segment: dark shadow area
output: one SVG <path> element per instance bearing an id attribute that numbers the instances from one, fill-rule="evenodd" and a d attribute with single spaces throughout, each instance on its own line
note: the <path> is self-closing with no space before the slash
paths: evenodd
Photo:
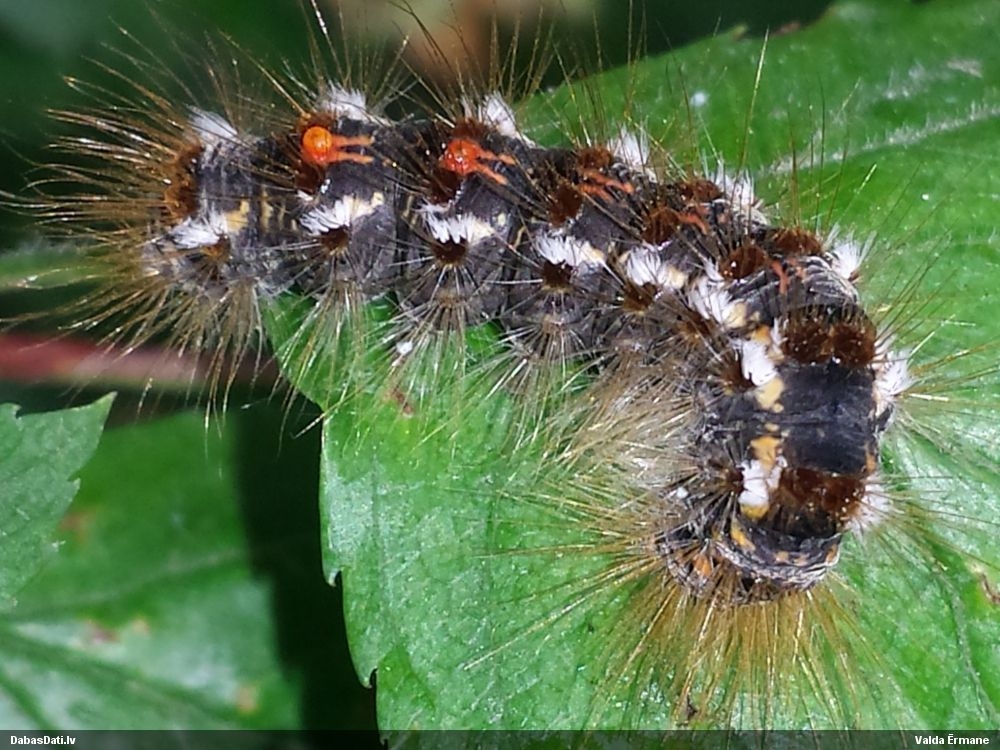
<path id="1" fill-rule="evenodd" d="M 645 54 L 655 54 L 679 48 L 701 38 L 739 28 L 742 35 L 759 37 L 789 32 L 815 22 L 831 4 L 833 0 L 706 0 L 696 3 L 679 3 L 672 0 L 636 0 L 632 12 L 632 28 L 637 30 L 641 51 Z M 612 66 L 624 64 L 628 59 L 629 52 L 627 35 L 622 32 L 628 28 L 622 20 L 624 3 L 613 0 L 603 0 L 599 4 L 599 32 L 602 38 L 607 38 L 608 56 L 607 62 Z"/>
<path id="2" fill-rule="evenodd" d="M 286 426 L 281 404 L 264 404 L 246 409 L 233 421 L 237 431 L 237 483 L 252 564 L 257 574 L 269 581 L 280 656 L 290 678 L 299 681 L 302 729 L 371 729 L 375 740 L 374 690 L 364 688 L 357 679 L 347 647 L 341 588 L 330 587 L 323 579 L 320 522 L 318 510 L 319 427 L 297 436 L 291 422 L 306 422 L 293 417 Z"/>

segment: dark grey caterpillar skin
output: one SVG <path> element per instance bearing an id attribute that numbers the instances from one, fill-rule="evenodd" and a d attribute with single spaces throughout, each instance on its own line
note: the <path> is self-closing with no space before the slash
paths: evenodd
<path id="1" fill-rule="evenodd" d="M 295 290 L 306 295 L 324 295 L 337 286 L 359 293 L 364 298 L 373 298 L 383 294 L 394 285 L 400 232 L 400 207 L 408 196 L 396 178 L 399 165 L 390 157 L 404 152 L 407 143 L 414 137 L 411 127 L 405 123 L 392 125 L 378 122 L 340 118 L 334 121 L 328 116 L 314 121 L 307 121 L 286 141 L 287 166 L 294 170 L 288 179 L 295 183 L 298 193 L 295 205 L 289 208 L 287 219 L 300 229 L 300 241 L 287 248 L 285 266 L 293 281 Z M 369 141 L 369 145 L 354 145 L 349 151 L 357 160 L 343 159 L 324 166 L 304 164 L 299 151 L 303 130 L 318 123 L 334 127 L 345 137 Z"/>
<path id="2" fill-rule="evenodd" d="M 527 207 L 535 200 L 535 186 L 524 167 L 536 158 L 532 146 L 516 138 L 503 135 L 474 120 L 463 120 L 454 125 L 427 123 L 408 164 L 417 186 L 408 205 L 400 208 L 407 222 L 407 235 L 401 244 L 401 261 L 395 293 L 403 310 L 417 320 L 434 322 L 440 328 L 459 328 L 498 319 L 506 305 L 506 278 L 525 231 Z M 474 149 L 475 162 L 464 166 L 461 148 Z M 497 156 L 488 167 L 480 152 Z"/>
<path id="3" fill-rule="evenodd" d="M 260 294 L 273 296 L 287 289 L 291 283 L 284 272 L 284 247 L 296 240 L 295 228 L 288 222 L 285 207 L 294 195 L 286 186 L 262 180 L 258 176 L 277 158 L 276 143 L 266 138 L 242 138 L 227 122 L 211 114 L 198 113 L 192 123 L 201 141 L 194 160 L 184 168 L 191 185 L 181 216 L 155 217 L 151 237 L 141 248 L 141 262 L 146 273 L 154 274 L 186 295 L 223 300 L 238 286 L 252 284 Z"/>
<path id="4" fill-rule="evenodd" d="M 854 294 L 809 309 L 808 334 L 839 328 L 840 339 L 833 344 L 818 336 L 799 338 L 798 306 L 785 310 L 776 302 L 792 291 L 782 272 L 770 270 L 771 280 L 763 286 L 727 287 L 737 314 L 724 318 L 730 330 L 724 333 L 709 324 L 703 356 L 692 356 L 688 363 L 701 375 L 684 377 L 697 414 L 685 452 L 701 477 L 716 477 L 717 486 L 700 496 L 687 493 L 684 483 L 667 489 L 677 515 L 657 541 L 657 549 L 670 560 L 670 567 L 694 592 L 725 596 L 738 603 L 766 600 L 817 585 L 836 562 L 843 535 L 874 523 L 887 509 L 877 479 L 879 444 L 892 412 L 879 393 L 902 385 L 875 360 L 871 322 L 859 312 Z M 835 270 L 809 257 L 802 283 L 819 288 L 836 288 Z M 873 359 L 863 359 L 870 347 Z M 759 304 L 772 296 L 773 304 Z"/>
<path id="5" fill-rule="evenodd" d="M 399 305 L 397 351 L 406 356 L 428 336 L 490 321 L 500 327 L 511 348 L 524 360 L 574 361 L 608 381 L 625 372 L 633 394 L 621 405 L 621 420 L 657 419 L 665 404 L 689 414 L 685 429 L 672 437 L 671 447 L 635 472 L 658 477 L 626 491 L 655 494 L 664 508 L 662 524 L 647 541 L 662 559 L 664 571 L 692 595 L 740 604 L 769 600 L 817 585 L 836 562 L 843 535 L 876 524 L 889 510 L 878 480 L 880 442 L 899 396 L 909 384 L 904 357 L 894 355 L 861 304 L 853 282 L 862 250 L 847 241 L 828 246 L 807 230 L 770 225 L 745 178 L 659 180 L 646 167 L 649 157 L 641 138 L 624 133 L 609 145 L 557 150 L 537 146 L 517 131 L 507 105 L 492 96 L 455 121 L 416 120 L 393 123 L 369 112 L 359 94 L 334 88 L 290 134 L 243 140 L 219 120 L 201 115 L 202 148 L 192 158 L 194 182 L 190 212 L 143 248 L 150 271 L 174 273 L 179 293 L 213 284 L 224 294 L 230 278 L 255 277 L 264 296 L 291 289 L 311 297 L 394 298 Z M 193 271 L 220 242 L 233 249 L 213 277 Z"/>
<path id="6" fill-rule="evenodd" d="M 623 280 L 614 262 L 637 241 L 638 175 L 623 164 L 616 162 L 607 149 L 553 150 L 537 154 L 530 169 L 543 198 L 531 217 L 525 242 L 518 249 L 518 265 L 510 270 L 511 285 L 500 321 L 512 343 L 546 360 L 577 357 L 600 362 L 604 337 L 620 315 Z"/>

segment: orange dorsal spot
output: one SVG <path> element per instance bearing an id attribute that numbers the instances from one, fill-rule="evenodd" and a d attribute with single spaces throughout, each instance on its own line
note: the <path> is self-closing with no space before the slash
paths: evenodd
<path id="1" fill-rule="evenodd" d="M 780 261 L 776 260 L 772 260 L 770 264 L 771 268 L 778 277 L 779 283 L 779 294 L 784 296 L 788 292 L 790 280 Z"/>
<path id="2" fill-rule="evenodd" d="M 517 164 L 512 156 L 505 154 L 498 154 L 483 148 L 480 144 L 473 140 L 464 138 L 453 138 L 448 142 L 442 155 L 439 160 L 441 168 L 462 177 L 477 173 L 500 185 L 505 185 L 509 181 L 486 163 L 490 162 L 497 162 L 510 165 Z"/>
<path id="3" fill-rule="evenodd" d="M 352 162 L 362 164 L 370 164 L 373 160 L 373 156 L 355 153 L 346 149 L 353 147 L 363 147 L 372 145 L 372 138 L 368 136 L 342 136 L 331 131 L 325 127 L 314 125 L 306 129 L 302 136 L 301 143 L 301 155 L 304 161 L 314 166 L 325 167 L 338 162 Z"/>
<path id="4" fill-rule="evenodd" d="M 607 201 L 612 200 L 608 190 L 613 188 L 627 194 L 634 192 L 634 186 L 630 183 L 625 183 L 610 177 L 595 169 L 586 168 L 582 172 L 582 180 L 578 188 L 585 194 Z"/>
<path id="5" fill-rule="evenodd" d="M 677 216 L 679 222 L 687 225 L 696 227 L 702 234 L 707 235 L 709 234 L 709 228 L 704 219 L 696 213 L 680 213 Z"/>
<path id="6" fill-rule="evenodd" d="M 789 268 L 794 272 L 795 276 L 803 282 L 807 281 L 808 277 L 806 268 L 796 259 L 792 258 L 787 261 Z"/>

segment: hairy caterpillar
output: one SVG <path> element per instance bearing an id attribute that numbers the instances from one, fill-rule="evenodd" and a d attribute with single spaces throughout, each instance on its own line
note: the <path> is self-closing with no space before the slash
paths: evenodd
<path id="1" fill-rule="evenodd" d="M 401 629 L 420 670 L 453 679 L 432 654 L 421 650 L 420 632 L 426 621 L 411 616 L 416 606 L 434 610 L 436 606 L 414 600 L 405 574 L 392 581 L 394 571 L 406 570 L 404 550 L 412 552 L 416 561 L 451 559 L 440 571 L 441 630 L 450 641 L 471 630 L 475 653 L 467 653 L 461 665 L 465 674 L 489 673 L 485 686 L 514 685 L 528 662 L 545 660 L 534 684 L 550 686 L 561 669 L 585 675 L 572 687 L 564 705 L 546 721 L 536 695 L 530 691 L 497 708 L 497 702 L 517 692 L 482 687 L 484 698 L 469 709 L 468 685 L 433 683 L 442 704 L 441 713 L 407 713 L 404 706 L 383 711 L 385 726 L 422 725 L 639 725 L 711 721 L 720 713 L 734 725 L 769 723 L 777 713 L 785 724 L 891 724 L 887 715 L 865 716 L 866 697 L 894 689 L 874 683 L 871 665 L 855 685 L 850 670 L 854 615 L 850 597 L 838 599 L 827 578 L 843 528 L 804 534 L 809 539 L 822 538 L 804 559 L 807 564 L 785 566 L 788 576 L 771 578 L 771 587 L 798 586 L 786 599 L 757 583 L 773 573 L 779 557 L 789 552 L 771 540 L 753 545 L 727 525 L 728 543 L 718 545 L 720 557 L 712 560 L 680 551 L 663 527 L 651 534 L 644 548 L 634 529 L 663 523 L 664 507 L 647 501 L 651 487 L 670 487 L 676 502 L 705 491 L 707 473 L 697 471 L 720 460 L 712 454 L 701 466 L 689 458 L 693 446 L 712 443 L 703 431 L 723 429 L 723 403 L 737 427 L 753 423 L 758 412 L 780 402 L 780 394 L 756 392 L 754 416 L 728 401 L 725 391 L 740 387 L 744 393 L 786 379 L 786 349 L 801 353 L 810 368 L 834 360 L 837 368 L 864 371 L 866 380 L 850 392 L 867 394 L 862 413 L 874 415 L 872 425 L 858 431 L 841 430 L 836 437 L 856 450 L 851 469 L 803 464 L 804 471 L 860 475 L 863 489 L 847 488 L 846 497 L 860 502 L 840 502 L 856 526 L 876 523 L 905 531 L 910 517 L 881 501 L 906 498 L 893 473 L 876 480 L 871 458 L 878 449 L 889 414 L 877 404 L 879 398 L 892 403 L 909 387 L 894 363 L 901 361 L 885 335 L 886 331 L 924 349 L 945 346 L 936 356 L 946 358 L 959 339 L 935 337 L 928 343 L 909 330 L 910 318 L 897 319 L 899 303 L 917 297 L 907 289 L 908 270 L 894 266 L 892 259 L 905 256 L 906 233 L 885 219 L 900 245 L 895 254 L 879 256 L 878 243 L 893 245 L 877 236 L 871 262 L 885 281 L 886 312 L 875 302 L 870 316 L 855 302 L 851 288 L 855 249 L 863 243 L 832 242 L 812 231 L 810 214 L 865 215 L 865 191 L 846 208 L 831 209 L 822 204 L 791 207 L 786 224 L 772 223 L 773 211 L 757 207 L 749 184 L 738 171 L 716 177 L 713 163 L 692 164 L 698 173 L 660 169 L 654 181 L 645 174 L 653 161 L 637 137 L 621 136 L 614 148 L 603 150 L 595 143 L 587 161 L 571 150 L 535 149 L 513 132 L 508 108 L 501 100 L 488 98 L 456 108 L 450 118 L 400 125 L 379 115 L 374 120 L 347 88 L 327 89 L 317 93 L 327 96 L 325 110 L 306 96 L 301 110 L 283 116 L 296 122 L 273 131 L 266 128 L 244 136 L 242 120 L 270 123 L 270 110 L 251 105 L 241 117 L 222 118 L 206 109 L 185 119 L 153 113 L 151 122 L 178 124 L 181 135 L 170 136 L 141 122 L 138 128 L 173 157 L 171 163 L 183 173 L 200 172 L 201 184 L 212 188 L 200 196 L 176 191 L 169 196 L 174 212 L 155 234 L 157 240 L 136 240 L 148 230 L 137 224 L 147 208 L 113 214 L 130 234 L 111 257 L 137 285 L 135 294 L 124 286 L 123 300 L 135 295 L 159 305 L 157 294 L 181 295 L 168 298 L 167 317 L 181 321 L 180 341 L 196 349 L 218 319 L 221 335 L 207 336 L 243 346 L 264 322 L 259 311 L 291 284 L 320 284 L 319 304 L 304 311 L 293 301 L 291 314 L 279 308 L 271 325 L 292 379 L 331 412 L 325 427 L 329 454 L 368 454 L 371 465 L 366 472 L 345 462 L 327 463 L 327 503 L 344 506 L 337 517 L 366 519 L 360 526 L 398 523 L 381 494 L 392 495 L 396 513 L 413 503 L 412 519 L 432 500 L 434 507 L 417 539 L 412 531 L 396 531 L 406 542 L 397 554 L 368 528 L 355 550 L 335 527 L 331 532 L 331 564 L 344 565 L 347 591 L 363 565 L 383 587 L 376 606 L 399 616 L 406 612 L 412 617 Z M 294 273 L 274 275 L 278 248 L 314 248 L 323 233 L 344 228 L 346 215 L 351 220 L 404 220 L 407 239 L 399 240 L 396 227 L 376 243 L 370 238 L 359 251 L 369 253 L 381 245 L 406 248 L 398 261 L 381 265 L 377 256 L 364 255 L 361 270 L 405 280 L 380 281 L 399 296 L 407 315 L 389 312 L 389 323 L 360 321 L 340 314 L 344 298 L 356 309 L 367 295 L 353 290 L 338 298 L 322 281 L 310 256 L 296 260 Z M 525 237 L 549 239 L 525 246 L 512 235 L 502 236 L 497 246 L 483 250 L 480 240 L 493 242 L 500 234 L 497 224 L 482 228 L 498 217 L 494 210 L 481 211 L 480 224 L 467 220 L 468 207 L 456 216 L 430 210 L 433 200 L 420 207 L 404 206 L 406 198 L 373 199 L 377 188 L 393 189 L 419 200 L 432 193 L 439 179 L 427 169 L 449 155 L 457 140 L 472 141 L 473 153 L 487 156 L 471 170 L 489 197 L 501 196 L 507 209 L 522 210 Z M 492 313 L 468 312 L 489 296 L 477 265 L 471 293 L 462 298 L 459 317 L 442 316 L 451 309 L 427 290 L 423 268 L 443 259 L 427 252 L 428 246 L 443 252 L 458 239 L 467 254 L 480 252 L 487 262 L 486 280 L 493 279 L 509 300 Z M 787 446 L 756 450 L 750 444 L 761 435 L 755 433 L 726 448 L 734 475 L 724 490 L 712 490 L 744 509 L 768 507 L 791 458 Z M 597 299 L 555 332 L 572 331 L 574 340 L 548 334 L 524 356 L 510 353 L 536 338 L 509 335 L 527 325 L 545 332 L 544 316 L 504 321 L 526 303 L 513 290 L 567 281 L 585 301 Z M 615 310 L 626 310 L 626 285 L 641 286 L 640 279 L 655 285 L 647 296 L 664 301 L 672 288 L 680 298 L 667 304 L 654 330 L 608 343 L 600 326 L 613 327 Z M 573 237 L 555 236 L 530 208 L 522 209 L 520 191 L 533 195 L 536 203 L 551 194 L 557 195 L 560 182 L 591 196 L 578 202 L 577 210 L 597 207 L 589 219 L 579 214 L 570 223 Z M 297 215 L 296 224 L 277 222 L 264 243 L 250 234 L 219 232 L 212 221 L 234 209 L 244 228 L 262 226 L 258 215 L 239 208 L 234 195 L 276 214 L 293 214 L 303 191 L 312 211 Z M 653 260 L 634 261 L 646 248 L 637 247 L 654 215 L 666 216 L 670 235 L 692 258 L 667 256 L 663 268 Z M 334 196 L 330 191 L 346 183 L 328 180 L 331 153 L 365 175 L 377 156 L 385 166 L 377 179 L 360 183 L 370 189 L 363 195 L 356 189 Z M 451 465 L 484 465 L 483 453 L 502 460 L 510 451 L 517 469 L 504 464 L 482 470 L 482 479 L 452 487 L 448 476 L 425 479 L 420 472 Z M 592 665 L 574 665 L 563 640 L 576 626 L 611 644 L 592 654 Z M 476 616 L 481 600 L 480 586 L 493 579 L 492 611 L 523 607 L 535 620 L 521 623 L 515 611 L 510 628 L 500 628 L 488 617 Z M 498 320 L 511 342 L 485 337 L 482 350 L 466 345 L 464 335 L 441 336 L 440 330 L 460 332 L 483 319 Z M 358 664 L 379 663 L 381 689 L 392 692 L 395 663 L 386 656 L 387 645 L 360 644 Z M 489 505 L 497 521 L 491 529 L 487 518 L 471 521 L 477 505 L 449 502 L 444 496 L 473 497 L 492 481 L 503 486 Z M 703 412 L 716 416 L 709 427 L 691 422 L 699 416 L 690 395 L 701 378 L 725 384 L 702 399 Z M 319 141 L 298 154 L 301 160 L 319 168 L 320 177 L 308 184 L 311 170 L 281 157 L 291 132 L 294 144 Z M 719 518 L 710 514 L 698 517 L 712 521 L 687 526 L 668 521 L 668 527 L 707 542 Z M 744 557 L 737 568 L 747 574 L 714 576 L 715 571 L 755 548 L 773 554 L 774 559 Z M 352 397 L 337 409 L 342 394 L 331 383 L 392 396 L 365 400 Z M 162 318 L 139 318 L 138 339 L 169 330 Z M 760 289 L 734 297 L 732 281 L 760 274 Z M 744 320 L 754 306 L 767 309 L 762 300 L 772 299 L 773 308 L 754 319 L 753 329 L 769 328 L 756 339 Z M 775 180 L 804 179 L 810 170 L 794 164 L 783 170 L 778 163 Z M 814 163 L 836 158 L 838 151 L 827 152 L 832 136 L 822 133 Z M 796 308 L 820 315 L 821 331 L 809 327 L 807 314 L 777 325 Z M 968 110 L 963 123 L 991 123 L 988 101 L 978 111 Z M 442 151 L 422 163 L 400 168 L 396 165 L 429 153 L 429 142 L 443 142 Z M 697 103 L 720 95 L 715 89 L 694 85 L 689 99 Z M 738 85 L 753 91 L 753 64 L 742 50 L 744 76 Z M 821 401 L 829 395 L 832 380 L 826 379 L 805 393 Z M 602 231 L 622 247 L 599 253 L 595 236 Z M 486 422 L 495 428 L 494 437 L 470 434 L 470 426 Z M 800 641 L 801 624 L 820 631 L 818 643 Z M 247 252 L 249 264 L 230 263 L 232 244 Z M 748 104 L 734 108 L 739 117 L 736 132 L 745 134 Z M 833 170 L 842 183 L 851 184 L 853 163 Z M 856 636 L 871 642 L 876 633 L 860 619 Z M 527 379 L 504 377 L 524 361 L 530 369 Z M 791 202 L 811 195 L 801 183 L 789 188 Z M 845 6 L 839 18 L 843 24 L 867 6 Z M 544 264 L 563 267 L 563 278 L 545 279 Z M 385 149 L 364 150 L 383 138 L 404 142 Z M 816 434 L 804 439 L 822 444 L 824 459 L 837 453 Z M 200 154 L 181 146 L 194 133 Z M 359 132 L 345 134 L 336 130 L 342 119 Z M 970 74 L 957 65 L 949 68 L 957 81 Z M 723 258 L 737 272 L 727 279 L 721 272 Z M 600 319 L 579 334 L 578 320 Z M 502 189 L 516 180 L 520 190 L 514 197 Z M 393 489 L 372 491 L 381 472 L 389 477 L 379 486 Z M 845 323 L 842 332 L 823 336 L 824 329 Z M 980 702 L 990 702 L 988 687 L 979 686 Z M 620 562 L 624 554 L 639 562 L 639 569 Z M 590 226 L 612 216 L 611 229 Z M 150 287 L 143 274 L 155 275 L 161 286 Z M 716 262 L 717 275 L 707 272 L 706 257 Z M 816 284 L 826 296 L 819 303 L 812 298 Z M 406 126 L 416 131 L 411 140 L 399 137 Z M 578 160 L 568 168 L 559 163 L 575 153 Z M 499 254 L 505 259 L 489 270 L 488 261 Z M 789 694 L 795 698 L 791 716 L 785 712 Z M 125 199 L 132 195 L 127 182 L 119 182 Z M 553 183 L 538 175 L 534 171 L 555 173 Z M 812 570 L 814 578 L 795 578 L 802 570 Z M 352 139 L 341 152 L 336 137 Z M 903 538 L 923 542 L 926 538 L 918 532 Z M 126 267 L 124 261 L 138 262 L 139 273 Z M 447 713 L 460 705 L 469 710 L 466 714 Z M 628 502 L 615 499 L 625 485 Z M 650 580 L 648 567 L 658 562 L 660 566 Z M 447 549 L 452 534 L 455 547 L 467 556 Z M 579 312 L 565 307 L 555 310 L 561 315 Z M 217 247 L 223 233 L 230 248 Z M 787 429 L 776 416 L 777 434 Z M 170 184 L 185 186 L 175 173 Z M 628 300 L 634 309 L 646 298 Z M 378 380 L 394 377 L 388 389 Z M 791 348 L 783 345 L 790 338 L 800 342 Z M 781 72 L 776 72 L 777 87 L 784 85 Z M 648 579 L 666 590 L 649 589 Z M 716 143 L 719 153 L 728 153 L 725 144 Z M 651 635 L 636 635 L 647 624 Z M 677 335 L 679 328 L 690 332 L 686 339 Z M 710 618 L 712 606 L 724 614 Z M 205 296 L 191 298 L 190 287 Z M 449 269 L 461 265 L 445 258 Z M 169 308 L 175 298 L 184 307 Z M 750 148 L 764 148 L 752 138 Z M 348 278 L 362 285 L 372 280 Z M 136 242 L 145 250 L 136 257 Z M 741 515 L 754 520 L 755 510 Z M 337 359 L 327 355 L 340 347 Z M 798 333 L 785 338 L 786 328 Z M 733 506 L 720 517 L 729 519 Z M 634 194 L 637 207 L 627 203 Z M 785 488 L 794 496 L 803 491 Z M 217 242 L 202 241 L 211 234 Z M 432 135 L 443 128 L 445 137 Z M 799 295 L 801 303 L 787 302 Z M 677 657 L 687 647 L 690 655 Z"/>

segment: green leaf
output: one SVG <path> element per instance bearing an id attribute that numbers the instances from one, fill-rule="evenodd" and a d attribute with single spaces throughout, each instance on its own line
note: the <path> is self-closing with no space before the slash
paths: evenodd
<path id="1" fill-rule="evenodd" d="M 81 474 L 81 491 L 54 535 L 51 523 L 47 528 L 49 540 L 60 551 L 50 565 L 21 591 L 17 604 L 0 610 L 0 725 L 11 728 L 290 728 L 297 725 L 297 689 L 283 673 L 276 649 L 268 586 L 253 574 L 236 500 L 232 433 L 207 432 L 200 414 L 189 414 L 106 432 L 96 456 Z"/>
<path id="2" fill-rule="evenodd" d="M 57 551 L 50 541 L 56 526 L 75 494 L 79 483 L 72 479 L 95 450 L 112 400 L 109 396 L 89 406 L 48 413 L 17 416 L 17 407 L 9 404 L 0 405 L 0 510 L 0 606 L 8 605 L 19 590 Z"/>
<path id="3" fill-rule="evenodd" d="M 316 398 L 326 408 L 321 495 L 328 576 L 341 573 L 352 654 L 363 681 L 376 669 L 381 727 L 494 727 L 669 726 L 678 715 L 650 686 L 630 682 L 628 669 L 651 666 L 621 657 L 642 635 L 629 632 L 628 585 L 602 589 L 597 574 L 608 566 L 590 529 L 572 524 L 573 514 L 558 505 L 558 471 L 537 446 L 510 453 L 503 437 L 527 413 L 505 395 L 462 382 L 466 392 L 453 395 L 448 374 L 410 408 L 407 392 L 375 387 L 385 371 L 337 376 L 336 367 L 315 360 L 305 376 L 314 399 L 323 377 L 371 384 L 349 400 Z M 787 221 L 852 228 L 859 237 L 878 236 L 865 292 L 872 301 L 910 310 L 900 320 L 881 312 L 921 363 L 997 338 L 992 318 L 996 303 L 996 164 L 1000 146 L 1000 7 L 988 0 L 915 4 L 871 1 L 838 3 L 815 25 L 768 40 L 720 37 L 588 82 L 609 121 L 637 101 L 631 111 L 682 163 L 694 153 L 709 171 L 717 160 L 756 175 L 759 191 Z M 1000 712 L 1000 621 L 966 555 L 997 565 L 993 539 L 1000 492 L 996 379 L 964 381 L 976 359 L 945 361 L 938 372 L 964 400 L 940 403 L 897 427 L 890 467 L 912 491 L 951 514 L 922 531 L 852 542 L 844 550 L 844 612 L 852 612 L 866 646 L 846 669 L 835 650 L 826 656 L 834 698 L 859 702 L 861 726 L 991 727 Z M 576 87 L 538 98 L 525 107 L 541 125 L 531 133 L 546 143 L 578 117 L 573 107 L 591 100 Z M 779 707 L 773 719 L 778 726 L 824 726 L 837 720 L 809 703 Z M 755 82 L 760 55 L 765 57 L 759 87 Z M 555 111 L 558 125 L 543 123 Z"/>

